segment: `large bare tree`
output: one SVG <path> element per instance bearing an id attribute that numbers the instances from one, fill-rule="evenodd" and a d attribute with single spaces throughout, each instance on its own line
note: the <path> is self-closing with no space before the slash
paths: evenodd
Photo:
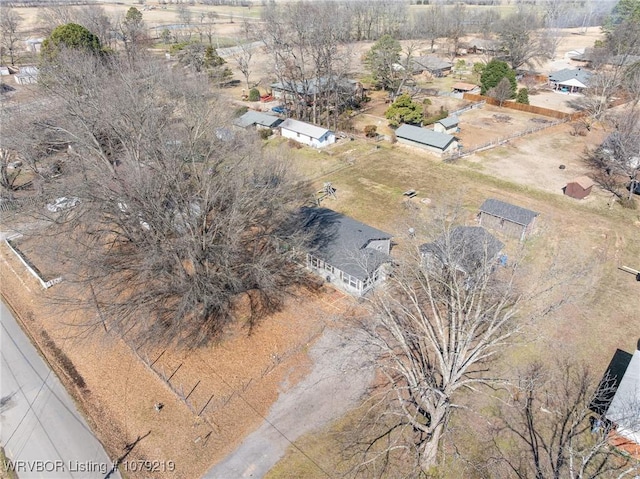
<path id="1" fill-rule="evenodd" d="M 370 409 L 357 433 L 359 450 L 364 453 L 359 468 L 366 476 L 383 475 L 386 466 L 403 464 L 408 473 L 419 477 L 438 464 L 440 446 L 452 415 L 464 402 L 464 392 L 496 384 L 499 376 L 491 371 L 491 364 L 515 338 L 524 324 L 551 311 L 558 303 L 549 296 L 555 280 L 548 278 L 536 282 L 535 290 L 516 284 L 516 279 L 521 273 L 516 262 L 508 268 L 496 268 L 496 243 L 476 230 L 453 229 L 449 218 L 432 229 L 443 233 L 424 252 L 424 259 L 409 258 L 401 261 L 394 269 L 386 291 L 378 293 L 371 299 L 372 317 L 362 324 L 369 336 L 369 345 L 376 349 L 381 377 L 372 394 Z M 524 303 L 528 306 L 526 315 L 522 312 Z"/>
<path id="2" fill-rule="evenodd" d="M 229 130 L 228 106 L 212 95 L 205 77 L 175 75 L 160 63 L 141 55 L 133 62 L 114 56 L 93 56 L 85 52 L 61 52 L 53 66 L 43 66 L 41 85 L 60 102 L 60 116 L 40 126 L 63 136 L 69 145 L 62 176 L 46 185 L 47 198 L 76 198 L 75 207 L 48 213 L 53 224 L 46 232 L 58 258 L 64 258 L 71 266 L 64 277 L 81 288 L 79 306 L 99 309 L 110 330 L 143 341 L 165 344 L 176 341 L 192 346 L 217 338 L 232 320 L 240 316 L 250 326 L 265 314 L 279 307 L 289 285 L 304 282 L 306 277 L 291 259 L 301 236 L 295 222 L 295 212 L 307 196 L 278 155 L 263 151 L 253 137 Z"/>
<path id="3" fill-rule="evenodd" d="M 531 365 L 521 374 L 515 384 L 509 387 L 509 397 L 498 402 L 498 415 L 494 422 L 492 434 L 496 456 L 487 449 L 486 455 L 493 458 L 487 472 L 490 477 L 508 477 L 545 479 L 566 478 L 570 479 L 623 478 L 635 477 L 640 466 L 632 459 L 617 452 L 609 443 L 610 423 L 602 420 L 590 409 L 591 404 L 610 402 L 614 387 L 613 378 L 606 378 L 598 385 L 599 379 L 585 366 L 566 359 L 560 359 L 546 366 L 538 362 Z M 634 410 L 637 418 L 638 408 L 637 404 Z"/>

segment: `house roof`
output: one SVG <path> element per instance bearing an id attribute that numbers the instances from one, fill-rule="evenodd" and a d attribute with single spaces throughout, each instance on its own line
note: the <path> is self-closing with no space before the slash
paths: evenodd
<path id="1" fill-rule="evenodd" d="M 335 211 L 326 208 L 308 207 L 302 207 L 301 213 L 304 226 L 310 231 L 312 236 L 309 242 L 311 253 L 342 271 L 363 281 L 370 277 L 381 265 L 391 260 L 390 256 L 367 246 L 372 240 L 384 240 L 391 239 L 392 235 L 367 225 Z"/>
<path id="2" fill-rule="evenodd" d="M 454 136 L 432 130 L 405 124 L 402 124 L 395 132 L 397 138 L 400 138 L 412 141 L 444 150 L 455 140 Z"/>
<path id="3" fill-rule="evenodd" d="M 452 63 L 444 60 L 434 55 L 428 55 L 424 56 L 416 57 L 412 60 L 413 64 L 413 70 L 415 71 L 423 69 L 430 71 L 439 71 L 453 68 L 452 67 Z"/>
<path id="4" fill-rule="evenodd" d="M 605 416 L 609 420 L 617 424 L 616 432 L 620 435 L 640 445 L 640 351 L 636 350 L 621 380 Z"/>
<path id="5" fill-rule="evenodd" d="M 559 84 L 570 86 L 586 87 L 588 85 L 591 73 L 585 70 L 579 68 L 577 69 L 564 69 L 553 73 L 549 76 L 549 80 Z"/>
<path id="6" fill-rule="evenodd" d="M 539 214 L 539 213 L 495 199 L 486 199 L 480 208 L 480 211 L 506 220 L 521 225 L 526 226 L 532 222 Z"/>
<path id="7" fill-rule="evenodd" d="M 233 121 L 234 125 L 239 126 L 245 128 L 256 124 L 267 127 L 274 127 L 283 121 L 279 117 L 272 115 L 260 112 L 249 110 L 241 116 Z"/>
<path id="8" fill-rule="evenodd" d="M 495 259 L 505 245 L 497 239 L 482 227 L 457 226 L 447 233 L 442 235 L 432 243 L 426 243 L 420 246 L 420 254 L 433 254 L 445 264 L 455 263 L 457 268 L 469 273 Z"/>
<path id="9" fill-rule="evenodd" d="M 478 86 L 474 84 L 463 82 L 456 82 L 452 87 L 453 90 L 467 91 L 471 91 L 477 88 L 478 88 Z"/>
<path id="10" fill-rule="evenodd" d="M 338 78 L 327 76 L 322 77 L 316 77 L 303 81 L 277 82 L 270 85 L 271 89 L 275 89 L 290 92 L 295 92 L 301 95 L 312 95 L 321 93 L 329 90 L 333 91 L 336 86 L 349 91 L 355 90 L 357 83 L 356 81 L 344 78 Z"/>
<path id="11" fill-rule="evenodd" d="M 451 116 L 437 121 L 438 122 L 435 122 L 440 124 L 447 129 L 455 127 L 459 124 L 459 120 L 457 116 Z"/>
<path id="12" fill-rule="evenodd" d="M 326 133 L 331 133 L 330 130 L 307 123 L 289 118 L 280 124 L 281 129 L 285 129 L 308 136 L 315 139 L 319 139 L 323 137 Z"/>
<path id="13" fill-rule="evenodd" d="M 569 183 L 575 183 L 585 190 L 591 187 L 595 184 L 593 180 L 587 176 L 581 176 L 577 178 L 576 178 Z"/>

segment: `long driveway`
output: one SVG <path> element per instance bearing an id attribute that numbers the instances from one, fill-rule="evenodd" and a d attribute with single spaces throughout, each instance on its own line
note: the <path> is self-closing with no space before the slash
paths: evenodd
<path id="1" fill-rule="evenodd" d="M 76 408 L 75 404 L 59 380 L 40 356 L 5 305 L 0 302 L 0 441 L 8 458 L 14 462 L 19 479 L 38 478 L 78 478 L 87 479 L 111 477 L 121 478 L 117 471 L 110 474 L 112 463 L 106 452 Z"/>
<path id="2" fill-rule="evenodd" d="M 204 479 L 260 479 L 278 462 L 292 442 L 304 434 L 318 429 L 343 415 L 351 408 L 356 406 L 370 384 L 374 375 L 372 355 L 363 344 L 362 334 L 354 331 L 338 331 L 328 328 L 309 352 L 314 364 L 309 374 L 290 390 L 282 392 L 261 426 L 246 438 L 242 444 L 226 458 L 206 473 Z M 308 457 L 309 461 L 315 463 L 318 478 L 327 475 L 320 463 L 320 458 Z"/>

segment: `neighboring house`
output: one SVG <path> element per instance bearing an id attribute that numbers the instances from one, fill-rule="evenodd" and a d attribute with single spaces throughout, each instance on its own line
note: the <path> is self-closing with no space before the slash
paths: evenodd
<path id="1" fill-rule="evenodd" d="M 494 199 L 487 199 L 481 206 L 478 216 L 479 224 L 490 229 L 502 231 L 507 235 L 518 238 L 522 241 L 527 235 L 532 233 L 535 224 L 535 220 L 539 213 L 514 205 Z"/>
<path id="2" fill-rule="evenodd" d="M 467 42 L 461 43 L 460 47 L 464 49 L 469 53 L 475 54 L 478 53 L 485 53 L 494 54 L 499 52 L 500 48 L 500 43 L 496 40 L 481 38 L 473 38 Z"/>
<path id="3" fill-rule="evenodd" d="M 329 130 L 307 123 L 289 118 L 280 124 L 281 133 L 282 137 L 295 140 L 296 141 L 313 147 L 320 148 L 333 144 L 336 140 L 335 134 Z"/>
<path id="4" fill-rule="evenodd" d="M 257 129 L 271 129 L 275 128 L 282 123 L 283 120 L 276 116 L 260 112 L 249 110 L 233 122 L 234 125 L 243 128 L 255 127 Z"/>
<path id="5" fill-rule="evenodd" d="M 361 296 L 386 279 L 384 265 L 391 262 L 390 252 L 392 235 L 367 225 L 356 220 L 329 209 L 313 207 L 306 207 L 301 210 L 305 226 L 311 234 L 310 249 L 306 257 L 306 265 L 309 269 L 340 288 L 356 296 Z"/>
<path id="6" fill-rule="evenodd" d="M 640 352 L 637 348 L 633 354 L 617 349 L 604 375 L 589 407 L 605 421 L 603 425 L 610 434 L 609 438 L 612 444 L 640 460 Z M 638 345 L 640 349 L 640 340 Z"/>
<path id="7" fill-rule="evenodd" d="M 406 124 L 402 124 L 395 132 L 396 137 L 400 143 L 412 146 L 419 147 L 440 155 L 458 149 L 458 140 L 453 136 L 432 130 Z"/>
<path id="8" fill-rule="evenodd" d="M 338 90 L 341 97 L 341 103 L 345 104 L 350 101 L 362 98 L 364 94 L 362 84 L 353 80 L 343 78 L 321 77 L 317 77 L 304 81 L 291 81 L 277 82 L 270 85 L 273 97 L 278 100 L 287 102 L 303 100 L 310 104 L 314 102 L 318 96 L 326 95 L 334 93 Z"/>
<path id="9" fill-rule="evenodd" d="M 443 77 L 449 75 L 452 69 L 452 63 L 444 60 L 434 55 L 429 55 L 425 56 L 420 56 L 412 59 L 412 74 L 419 74 L 426 71 L 435 77 Z"/>
<path id="10" fill-rule="evenodd" d="M 32 84 L 37 83 L 38 77 L 38 68 L 34 66 L 24 66 L 26 67 L 21 67 L 19 73 L 15 74 L 14 76 L 16 83 L 21 84 L 19 85 Z"/>
<path id="11" fill-rule="evenodd" d="M 593 180 L 586 176 L 581 176 L 567 183 L 567 185 L 563 188 L 564 194 L 573 198 L 578 199 L 582 199 L 588 196 L 591 192 L 592 188 L 595 184 Z"/>
<path id="12" fill-rule="evenodd" d="M 461 94 L 466 93 L 471 93 L 475 94 L 480 93 L 481 89 L 478 85 L 462 82 L 456 82 L 452 87 L 452 92 Z"/>
<path id="13" fill-rule="evenodd" d="M 591 73 L 581 68 L 576 69 L 564 69 L 549 75 L 549 84 L 554 90 L 566 93 L 583 93 L 586 88 L 588 88 Z"/>
<path id="14" fill-rule="evenodd" d="M 482 227 L 458 226 L 441 236 L 432 243 L 426 243 L 420 246 L 420 253 L 423 259 L 429 264 L 438 264 L 450 265 L 466 275 L 471 275 L 478 270 L 484 270 L 487 265 L 497 261 L 504 245 Z"/>
<path id="15" fill-rule="evenodd" d="M 451 134 L 459 132 L 459 121 L 458 117 L 454 116 L 450 116 L 443 119 L 439 120 L 435 123 L 433 127 L 434 131 L 444 133 Z"/>

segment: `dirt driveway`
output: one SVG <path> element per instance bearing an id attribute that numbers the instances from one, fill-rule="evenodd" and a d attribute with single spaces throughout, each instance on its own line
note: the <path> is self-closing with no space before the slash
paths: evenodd
<path id="1" fill-rule="evenodd" d="M 259 428 L 247 437 L 241 445 L 223 461 L 209 471 L 204 477 L 209 479 L 248 478 L 261 478 L 277 463 L 291 444 L 301 435 L 320 428 L 331 421 L 342 416 L 351 408 L 357 405 L 373 378 L 374 372 L 371 354 L 364 350 L 359 337 L 354 330 L 346 330 L 326 329 L 323 335 L 314 345 L 309 354 L 314 363 L 312 371 L 292 389 L 282 392 Z"/>

